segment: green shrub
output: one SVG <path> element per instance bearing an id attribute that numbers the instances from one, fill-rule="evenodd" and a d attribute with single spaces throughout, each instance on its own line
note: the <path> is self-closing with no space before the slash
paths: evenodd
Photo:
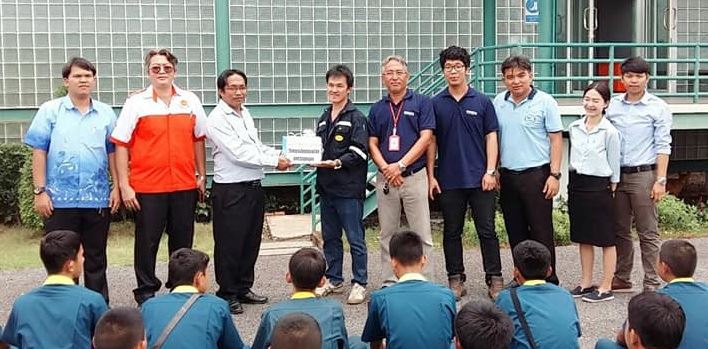
<path id="1" fill-rule="evenodd" d="M 561 205 L 560 207 L 553 210 L 554 237 L 555 239 L 556 245 L 567 245 L 571 243 L 570 239 L 569 228 L 570 225 L 567 210 Z M 473 221 L 472 222 L 471 218 L 466 220 L 463 233 L 463 243 L 466 245 L 479 245 L 479 241 Z M 503 219 L 503 215 L 500 211 L 496 211 L 495 216 L 495 230 L 501 245 L 509 245 L 508 236 Z"/>
<path id="2" fill-rule="evenodd" d="M 20 221 L 22 225 L 30 229 L 41 230 L 43 227 L 43 223 L 41 219 L 34 209 L 34 200 L 32 174 L 32 166 L 31 161 L 25 161 L 20 171 L 19 190 L 19 201 Z"/>
<path id="3" fill-rule="evenodd" d="M 668 195 L 661 200 L 657 206 L 658 212 L 659 226 L 661 231 L 674 232 L 689 232 L 699 230 L 704 223 L 701 218 L 701 214 L 696 206 L 691 205 L 672 195 Z"/>
<path id="4" fill-rule="evenodd" d="M 19 212 L 18 187 L 20 180 L 20 171 L 24 163 L 31 158 L 31 151 L 26 145 L 15 143 L 10 144 L 0 144 L 0 218 L 4 224 L 12 224 L 19 223 L 20 219 Z"/>

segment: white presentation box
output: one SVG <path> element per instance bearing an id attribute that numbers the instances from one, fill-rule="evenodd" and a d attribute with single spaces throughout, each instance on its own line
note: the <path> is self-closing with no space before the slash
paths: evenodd
<path id="1" fill-rule="evenodd" d="M 321 161 L 323 149 L 321 138 L 314 135 L 310 135 L 294 136 L 291 135 L 287 136 L 283 136 L 282 145 L 282 153 L 294 164 L 313 164 Z"/>

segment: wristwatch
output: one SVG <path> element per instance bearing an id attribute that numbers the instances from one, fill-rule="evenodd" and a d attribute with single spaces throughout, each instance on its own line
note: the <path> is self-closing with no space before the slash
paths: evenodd
<path id="1" fill-rule="evenodd" d="M 667 183 L 667 177 L 657 177 L 655 182 L 661 185 L 666 185 Z"/>
<path id="2" fill-rule="evenodd" d="M 486 172 L 487 175 L 493 176 L 493 177 L 497 175 L 497 173 L 496 169 L 488 169 Z"/>
<path id="3" fill-rule="evenodd" d="M 555 173 L 551 172 L 550 175 L 550 176 L 555 178 L 556 180 L 560 180 L 561 176 L 561 173 L 559 172 Z"/>
<path id="4" fill-rule="evenodd" d="M 401 172 L 405 172 L 407 168 L 407 165 L 402 161 L 398 161 L 397 163 L 399 168 Z"/>
<path id="5" fill-rule="evenodd" d="M 46 192 L 46 187 L 42 186 L 38 187 L 34 187 L 33 191 L 34 195 L 38 195 L 42 193 Z"/>

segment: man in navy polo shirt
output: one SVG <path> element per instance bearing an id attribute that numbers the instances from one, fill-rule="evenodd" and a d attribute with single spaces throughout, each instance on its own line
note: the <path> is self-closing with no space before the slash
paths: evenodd
<path id="1" fill-rule="evenodd" d="M 435 127 L 435 117 L 430 99 L 407 88 L 409 75 L 406 61 L 400 56 L 388 56 L 382 63 L 382 80 L 389 94 L 371 106 L 369 114 L 371 128 L 369 142 L 371 158 L 379 169 L 376 182 L 379 224 L 381 228 L 380 246 L 383 286 L 390 286 L 396 282 L 396 278 L 391 268 L 388 247 L 390 239 L 395 232 L 400 230 L 400 214 L 402 205 L 410 229 L 420 236 L 424 244 L 425 254 L 430 255 L 432 240 L 427 192 L 428 178 L 424 170 L 426 163 L 424 155 L 432 137 L 432 133 Z M 429 267 L 424 272 L 429 277 Z"/>
<path id="2" fill-rule="evenodd" d="M 499 123 L 500 145 L 500 203 L 510 244 L 512 248 L 522 241 L 530 239 L 540 242 L 548 248 L 551 253 L 552 272 L 546 281 L 558 284 L 555 265 L 555 252 L 552 217 L 553 197 L 558 194 L 562 156 L 562 135 L 563 127 L 556 101 L 549 95 L 532 86 L 533 74 L 530 60 L 524 56 L 510 56 L 501 65 L 502 79 L 508 90 L 495 96 L 494 103 Z"/>
<path id="3" fill-rule="evenodd" d="M 472 208 L 472 215 L 480 243 L 486 284 L 489 288 L 489 296 L 494 298 L 503 286 L 499 245 L 494 223 L 495 209 L 496 165 L 498 152 L 497 137 L 497 119 L 493 105 L 490 99 L 474 90 L 467 82 L 470 60 L 469 54 L 463 47 L 451 46 L 440 53 L 440 63 L 449 87 L 432 98 L 436 120 L 435 143 L 429 147 L 427 167 L 431 200 L 435 192 L 440 192 L 440 205 L 444 218 L 443 243 L 446 267 L 450 286 L 458 300 L 466 294 L 463 258 L 462 237 L 465 215 L 468 205 Z M 436 146 L 438 151 L 438 175 L 436 179 L 433 174 Z"/>

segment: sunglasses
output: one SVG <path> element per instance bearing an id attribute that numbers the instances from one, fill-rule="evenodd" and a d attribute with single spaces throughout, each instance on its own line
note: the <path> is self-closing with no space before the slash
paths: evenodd
<path id="1" fill-rule="evenodd" d="M 174 72 L 174 67 L 167 65 L 154 65 L 156 66 L 152 66 L 148 69 L 154 74 L 158 74 L 162 71 L 163 71 L 168 74 Z"/>

